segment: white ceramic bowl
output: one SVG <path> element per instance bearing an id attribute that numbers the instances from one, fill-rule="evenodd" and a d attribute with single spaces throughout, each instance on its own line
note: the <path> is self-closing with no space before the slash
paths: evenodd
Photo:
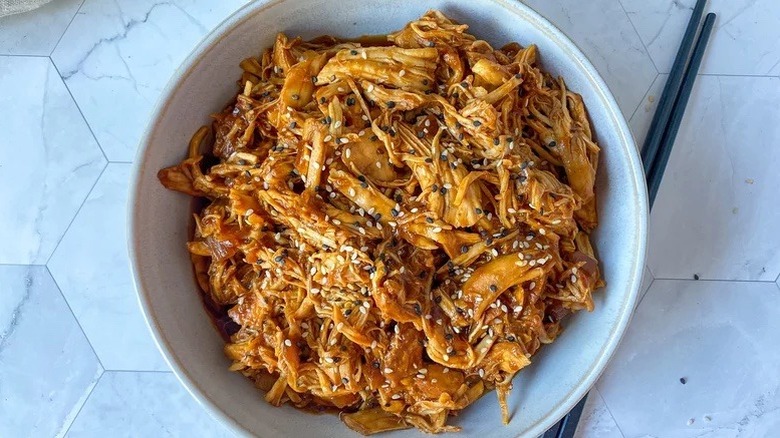
<path id="1" fill-rule="evenodd" d="M 272 45 L 276 32 L 312 37 L 325 34 L 349 37 L 392 32 L 434 7 L 459 21 L 470 24 L 472 33 L 498 46 L 511 41 L 538 44 L 545 69 L 565 78 L 568 86 L 584 97 L 602 151 L 598 181 L 600 226 L 593 237 L 608 287 L 595 293 L 595 312 L 581 312 L 566 321 L 564 333 L 551 345 L 543 347 L 530 366 L 517 377 L 509 403 L 513 417 L 509 426 L 502 426 L 496 397 L 489 393 L 451 422 L 463 427 L 463 436 L 497 437 L 538 436 L 570 410 L 592 386 L 608 362 L 628 324 L 637 297 L 644 265 L 648 209 L 643 174 L 633 139 L 615 101 L 593 66 L 568 38 L 532 10 L 516 2 L 497 0 L 448 1 L 394 0 L 267 0 L 254 2 L 235 13 L 210 34 L 185 61 L 164 92 L 136 158 L 130 205 L 129 249 L 140 303 L 160 350 L 184 386 L 213 415 L 239 434 L 274 437 L 342 437 L 355 435 L 334 416 L 306 414 L 288 406 L 276 408 L 266 404 L 261 393 L 240 374 L 228 371 L 229 362 L 222 354 L 223 343 L 204 310 L 185 246 L 192 202 L 187 196 L 164 189 L 155 176 L 159 169 L 179 162 L 186 154 L 187 141 L 198 127 L 208 122 L 208 114 L 221 110 L 236 92 L 235 80 L 240 76 L 239 61 Z M 421 436 L 421 432 L 410 430 L 385 434 L 389 437 Z"/>

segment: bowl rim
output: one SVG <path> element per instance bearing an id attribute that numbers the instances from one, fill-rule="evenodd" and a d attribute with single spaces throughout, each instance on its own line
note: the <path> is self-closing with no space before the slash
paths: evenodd
<path id="1" fill-rule="evenodd" d="M 601 347 L 590 369 L 584 371 L 582 377 L 559 404 L 518 436 L 539 437 L 564 416 L 590 391 L 615 353 L 632 317 L 644 274 L 647 250 L 649 206 L 644 172 L 633 135 L 609 87 L 579 46 L 561 30 L 529 6 L 518 1 L 506 0 L 489 0 L 515 12 L 519 16 L 529 16 L 535 20 L 547 37 L 560 46 L 568 50 L 570 56 L 594 86 L 595 91 L 605 104 L 605 108 L 612 121 L 628 159 L 632 192 L 637 195 L 637 234 L 640 238 L 634 263 L 629 269 L 629 286 L 610 335 Z M 171 343 L 159 327 L 156 315 L 151 304 L 149 288 L 145 287 L 140 268 L 138 242 L 135 231 L 140 229 L 140 219 L 136 207 L 141 196 L 140 180 L 145 157 L 149 153 L 152 137 L 160 121 L 160 117 L 185 80 L 199 65 L 203 55 L 210 51 L 231 29 L 265 10 L 289 0 L 255 0 L 243 5 L 222 21 L 203 37 L 174 72 L 158 98 L 139 143 L 131 171 L 127 209 L 127 246 L 133 282 L 139 306 L 156 345 L 172 372 L 187 391 L 210 415 L 229 428 L 231 432 L 249 437 L 254 435 L 236 419 L 216 404 L 187 372 L 185 366 L 170 347 Z"/>

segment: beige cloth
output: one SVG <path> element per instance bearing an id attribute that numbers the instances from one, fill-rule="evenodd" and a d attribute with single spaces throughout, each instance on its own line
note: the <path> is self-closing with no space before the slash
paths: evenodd
<path id="1" fill-rule="evenodd" d="M 29 11 L 50 2 L 52 0 L 0 0 L 0 17 Z"/>

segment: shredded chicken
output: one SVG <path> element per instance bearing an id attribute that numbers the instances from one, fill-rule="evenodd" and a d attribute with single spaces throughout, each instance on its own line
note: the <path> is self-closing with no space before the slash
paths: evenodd
<path id="1" fill-rule="evenodd" d="M 263 389 L 269 404 L 337 410 L 348 427 L 365 434 L 414 427 L 433 433 L 459 430 L 446 420 L 495 388 L 505 424 L 510 418 L 506 400 L 514 377 L 542 345 L 554 341 L 567 313 L 593 309 L 592 292 L 603 285 L 589 235 L 597 224 L 594 184 L 599 154 L 581 97 L 539 67 L 536 47 L 511 43 L 497 50 L 435 10 L 381 41 L 359 42 L 322 37 L 307 42 L 280 34 L 272 48 L 241 63 L 243 73 L 235 100 L 192 138 L 187 159 L 157 174 L 164 186 L 205 200 L 194 215 L 195 233 L 188 245 L 199 285 L 227 340 L 225 351 L 233 366 Z"/>

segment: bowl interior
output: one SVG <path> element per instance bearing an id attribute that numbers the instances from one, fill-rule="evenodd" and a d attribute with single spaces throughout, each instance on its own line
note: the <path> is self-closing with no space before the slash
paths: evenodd
<path id="1" fill-rule="evenodd" d="M 539 46 L 542 63 L 547 70 L 566 79 L 568 87 L 583 95 L 602 151 L 598 184 L 600 226 L 593 237 L 608 286 L 595 294 L 596 310 L 591 313 L 582 312 L 567 320 L 564 333 L 551 345 L 545 347 L 516 379 L 509 403 L 513 418 L 509 426 L 502 426 L 496 396 L 488 394 L 451 422 L 463 426 L 464 433 L 488 437 L 537 436 L 569 410 L 593 384 L 613 352 L 627 324 L 639 289 L 645 252 L 647 203 L 641 168 L 630 133 L 608 89 L 591 65 L 569 40 L 547 22 L 519 3 L 490 0 L 455 1 L 367 0 L 278 0 L 255 2 L 236 13 L 211 34 L 187 60 L 172 81 L 162 99 L 137 158 L 130 217 L 130 251 L 140 300 L 151 329 L 166 359 L 188 389 L 213 414 L 240 433 L 262 436 L 339 437 L 354 435 L 335 416 L 306 414 L 287 406 L 276 409 L 266 404 L 260 392 L 239 374 L 227 370 L 229 363 L 222 353 L 223 343 L 203 309 L 185 246 L 191 210 L 189 197 L 163 189 L 156 177 L 157 170 L 182 160 L 191 134 L 235 95 L 240 61 L 272 45 L 276 32 L 312 37 L 325 34 L 349 37 L 392 32 L 434 7 L 471 27 L 471 33 L 498 46 L 511 41 Z M 414 436 L 422 433 L 413 430 L 390 433 L 385 436 Z"/>

